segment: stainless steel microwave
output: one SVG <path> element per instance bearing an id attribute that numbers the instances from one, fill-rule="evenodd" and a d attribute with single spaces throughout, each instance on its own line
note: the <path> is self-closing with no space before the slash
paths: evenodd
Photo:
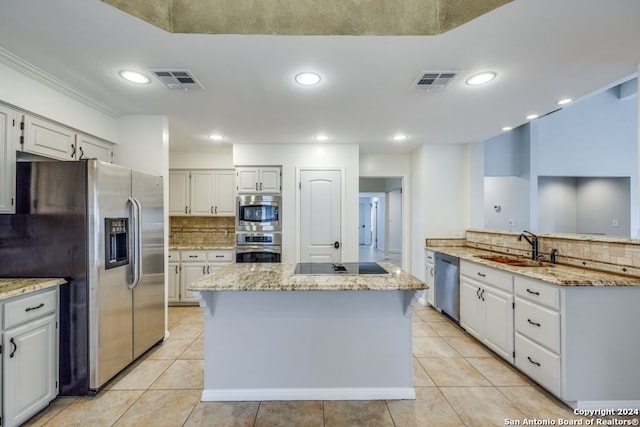
<path id="1" fill-rule="evenodd" d="M 236 205 L 236 231 L 281 231 L 281 196 L 277 195 L 248 195 L 238 195 Z"/>

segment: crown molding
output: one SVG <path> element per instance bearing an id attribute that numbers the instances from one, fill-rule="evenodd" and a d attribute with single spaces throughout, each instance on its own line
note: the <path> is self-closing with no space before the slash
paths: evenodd
<path id="1" fill-rule="evenodd" d="M 0 63 L 4 64 L 20 73 L 41 83 L 73 99 L 114 118 L 119 118 L 122 114 L 122 112 L 110 106 L 100 102 L 74 88 L 43 70 L 0 47 Z"/>

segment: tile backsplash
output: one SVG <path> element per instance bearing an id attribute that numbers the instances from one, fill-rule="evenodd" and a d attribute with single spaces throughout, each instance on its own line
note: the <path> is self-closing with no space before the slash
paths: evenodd
<path id="1" fill-rule="evenodd" d="M 637 276 L 640 276 L 640 240 L 600 236 L 556 234 L 539 233 L 539 252 L 548 262 L 552 248 L 557 250 L 557 263 L 608 272 Z M 466 246 L 474 247 L 512 255 L 531 256 L 531 245 L 524 240 L 518 241 L 519 232 L 499 232 L 484 230 L 466 230 Z"/>
<path id="2" fill-rule="evenodd" d="M 191 246 L 196 247 L 219 246 L 235 246 L 235 217 L 208 217 L 186 216 L 175 216 L 170 218 L 169 246 Z"/>

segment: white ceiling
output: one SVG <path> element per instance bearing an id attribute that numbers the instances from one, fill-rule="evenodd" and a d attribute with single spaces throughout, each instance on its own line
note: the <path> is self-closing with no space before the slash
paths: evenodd
<path id="1" fill-rule="evenodd" d="M 367 153 L 405 153 L 423 143 L 460 143 L 481 141 L 498 134 L 503 126 L 519 126 L 530 113 L 544 114 L 557 108 L 554 102 L 562 97 L 580 98 L 633 76 L 640 61 L 640 0 L 516 0 L 440 36 L 332 36 L 192 35 L 168 33 L 97 0 L 1 0 L 0 5 L 0 47 L 123 114 L 161 114 L 169 117 L 171 149 L 216 147 L 205 135 L 217 132 L 225 136 L 227 143 L 312 143 L 317 133 L 330 135 L 330 143 L 356 143 Z M 155 80 L 148 86 L 134 86 L 119 79 L 118 71 L 125 68 L 139 69 L 188 68 L 206 89 L 200 92 L 171 91 Z M 420 72 L 431 70 L 459 70 L 463 72 L 449 88 L 440 93 L 408 90 Z M 482 70 L 496 70 L 498 78 L 484 87 L 468 87 L 464 82 L 468 76 Z M 323 81 L 315 87 L 301 88 L 292 81 L 295 73 L 310 70 L 321 73 Z M 410 136 L 405 142 L 393 142 L 390 137 L 399 132 Z"/>

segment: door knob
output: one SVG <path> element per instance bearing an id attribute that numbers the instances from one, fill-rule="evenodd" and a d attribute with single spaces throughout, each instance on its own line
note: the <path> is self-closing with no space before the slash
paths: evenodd
<path id="1" fill-rule="evenodd" d="M 335 249 L 339 249 L 340 248 L 340 244 L 337 240 L 335 243 L 334 241 L 334 247 Z"/>

